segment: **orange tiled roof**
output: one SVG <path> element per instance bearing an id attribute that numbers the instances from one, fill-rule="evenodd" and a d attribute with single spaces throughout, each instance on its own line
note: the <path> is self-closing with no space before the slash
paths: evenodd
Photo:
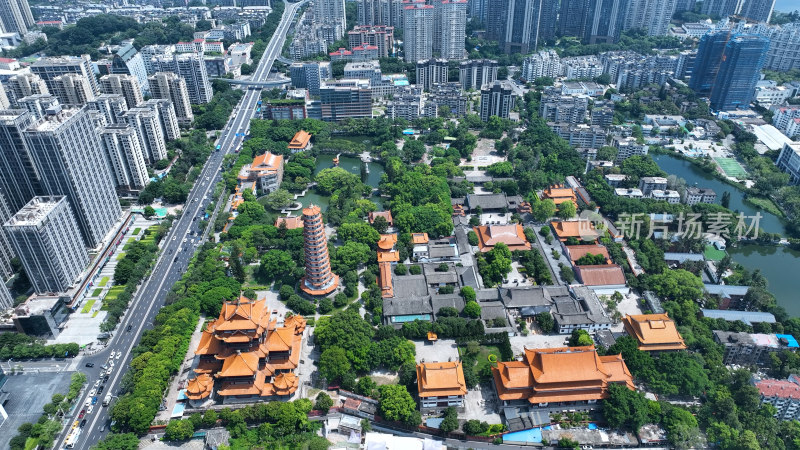
<path id="1" fill-rule="evenodd" d="M 383 217 L 387 222 L 389 226 L 393 226 L 393 219 L 390 211 L 378 211 L 374 212 L 368 212 L 368 220 L 371 225 L 377 217 Z"/>
<path id="2" fill-rule="evenodd" d="M 505 401 L 526 399 L 531 403 L 540 403 L 597 400 L 607 397 L 607 383 L 621 383 L 626 385 L 629 389 L 633 389 L 632 377 L 620 355 L 599 356 L 593 346 L 540 349 L 525 349 L 524 361 L 501 362 L 492 370 L 499 398 Z"/>
<path id="3" fill-rule="evenodd" d="M 293 216 L 289 217 L 278 217 L 275 223 L 275 227 L 280 227 L 281 223 L 285 223 L 287 229 L 294 229 L 303 228 L 303 220 L 302 216 Z"/>
<path id="4" fill-rule="evenodd" d="M 412 233 L 412 244 L 418 245 L 423 244 L 427 244 L 429 241 L 428 234 L 426 233 Z"/>
<path id="5" fill-rule="evenodd" d="M 417 365 L 418 392 L 420 397 L 443 396 L 461 396 L 466 395 L 467 391 L 462 365 L 460 361 L 456 362 L 438 362 L 422 363 Z"/>
<path id="6" fill-rule="evenodd" d="M 311 138 L 311 134 L 303 130 L 299 130 L 295 135 L 289 144 L 287 148 L 294 150 L 305 150 L 308 145 Z"/>
<path id="7" fill-rule="evenodd" d="M 382 298 L 389 298 L 394 296 L 393 292 L 392 271 L 391 263 L 387 261 L 379 262 L 379 270 L 378 283 L 381 289 L 382 294 Z"/>
<path id="8" fill-rule="evenodd" d="M 474 228 L 479 240 L 479 247 L 482 252 L 489 252 L 496 244 L 501 242 L 507 245 L 511 251 L 518 250 L 530 250 L 531 247 L 524 235 L 524 228 L 519 224 L 512 224 L 508 225 L 499 225 L 477 226 Z"/>
<path id="9" fill-rule="evenodd" d="M 574 192 L 571 188 L 561 187 L 549 187 L 543 190 L 543 199 L 551 199 L 557 205 L 565 202 L 570 201 L 576 204 L 577 198 Z"/>
<path id="10" fill-rule="evenodd" d="M 242 170 L 238 178 L 241 180 L 245 180 L 270 174 L 280 171 L 283 165 L 283 155 L 277 155 L 267 152 L 261 155 L 255 156 L 253 162 Z"/>
<path id="11" fill-rule="evenodd" d="M 397 241 L 397 234 L 383 234 L 378 242 L 377 258 L 379 263 L 384 262 L 395 262 L 399 261 L 399 252 L 393 250 Z"/>
<path id="12" fill-rule="evenodd" d="M 562 221 L 552 222 L 551 224 L 557 236 L 561 240 L 565 240 L 569 237 L 574 237 L 580 239 L 596 239 L 599 235 L 592 222 L 585 220 L 575 220 L 571 221 Z"/>
<path id="13" fill-rule="evenodd" d="M 215 376 L 220 377 L 233 377 L 252 376 L 258 369 L 259 359 L 257 355 L 251 352 L 244 353 L 238 352 L 224 359 L 223 366 L 219 373 Z"/>
<path id="14" fill-rule="evenodd" d="M 658 350 L 682 350 L 687 348 L 673 320 L 671 320 L 666 313 L 662 314 L 630 315 L 623 317 L 622 322 L 627 333 L 639 342 L 639 349 L 647 351 Z"/>
<path id="15" fill-rule="evenodd" d="M 582 257 L 588 254 L 601 255 L 606 258 L 607 263 L 611 262 L 607 248 L 603 245 L 595 244 L 593 245 L 576 245 L 566 246 L 570 259 L 574 263 Z"/>
<path id="16" fill-rule="evenodd" d="M 187 381 L 186 392 L 186 396 L 191 400 L 200 400 L 209 397 L 212 391 L 213 385 L 213 378 L 207 374 L 201 374 L 196 377 Z"/>
<path id="17" fill-rule="evenodd" d="M 595 265 L 575 266 L 575 271 L 577 276 L 585 286 L 590 286 L 625 285 L 627 280 L 621 267 L 615 264 L 608 264 L 606 265 Z"/>

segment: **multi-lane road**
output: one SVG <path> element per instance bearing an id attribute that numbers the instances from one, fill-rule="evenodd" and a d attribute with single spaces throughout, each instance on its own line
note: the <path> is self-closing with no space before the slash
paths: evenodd
<path id="1" fill-rule="evenodd" d="M 79 405 L 70 417 L 69 424 L 57 439 L 55 449 L 65 448 L 72 423 L 78 419 L 81 410 L 86 409 L 83 405 L 92 401 L 90 394 L 96 380 L 101 379 L 102 368 L 112 355 L 119 353 L 120 357 L 114 359 L 114 366 L 97 398 L 93 411 L 85 416 L 86 421 L 73 445 L 78 449 L 87 449 L 102 439 L 109 431 L 110 407 L 102 407 L 103 398 L 109 393 L 115 396 L 120 388 L 120 382 L 131 360 L 131 351 L 145 330 L 152 327 L 152 323 L 173 284 L 180 279 L 197 247 L 206 240 L 198 226 L 213 195 L 215 185 L 220 180 L 224 155 L 237 151 L 248 132 L 250 121 L 254 116 L 260 98 L 261 88 L 248 88 L 232 114 L 229 121 L 214 145 L 217 150 L 211 154 L 189 195 L 180 218 L 175 221 L 170 232 L 165 238 L 159 258 L 150 276 L 139 289 L 110 342 L 105 349 L 93 355 L 82 357 L 80 370 L 87 374 L 90 383 L 77 401 Z M 252 81 L 266 81 L 275 60 L 280 54 L 288 31 L 300 7 L 305 1 L 297 3 L 287 3 L 280 23 L 270 41 L 252 77 Z"/>

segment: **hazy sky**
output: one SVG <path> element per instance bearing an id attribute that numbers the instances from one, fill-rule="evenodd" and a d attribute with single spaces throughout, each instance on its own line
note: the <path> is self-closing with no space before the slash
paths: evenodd
<path id="1" fill-rule="evenodd" d="M 775 10 L 782 11 L 789 11 L 800 10 L 800 0 L 777 0 L 775 4 Z"/>

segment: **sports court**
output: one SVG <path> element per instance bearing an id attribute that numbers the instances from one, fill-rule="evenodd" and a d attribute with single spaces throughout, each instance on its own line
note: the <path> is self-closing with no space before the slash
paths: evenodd
<path id="1" fill-rule="evenodd" d="M 715 157 L 714 159 L 719 166 L 727 176 L 742 179 L 746 178 L 747 173 L 740 163 L 733 158 L 719 157 Z"/>

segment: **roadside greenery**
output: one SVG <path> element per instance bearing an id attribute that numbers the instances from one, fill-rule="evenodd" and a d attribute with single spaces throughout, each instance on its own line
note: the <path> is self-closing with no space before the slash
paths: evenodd
<path id="1" fill-rule="evenodd" d="M 54 358 L 72 357 L 76 356 L 80 351 L 80 347 L 75 343 L 45 345 L 44 340 L 40 340 L 22 333 L 10 332 L 0 333 L 0 360 L 6 360 L 10 359 L 19 360 L 56 357 Z"/>

